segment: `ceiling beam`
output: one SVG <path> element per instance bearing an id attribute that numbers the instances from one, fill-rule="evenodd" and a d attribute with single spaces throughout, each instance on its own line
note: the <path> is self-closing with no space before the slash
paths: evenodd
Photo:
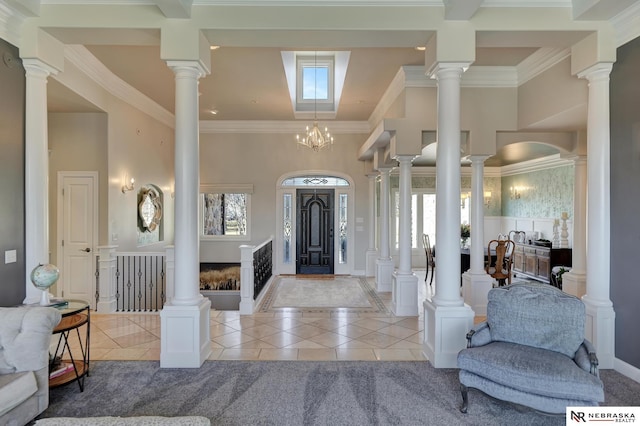
<path id="1" fill-rule="evenodd" d="M 191 7 L 194 0 L 154 0 L 155 3 L 162 12 L 167 18 L 191 18 Z"/>
<path id="2" fill-rule="evenodd" d="M 479 9 L 484 0 L 443 0 L 445 8 L 445 20 L 468 20 L 472 18 Z"/>

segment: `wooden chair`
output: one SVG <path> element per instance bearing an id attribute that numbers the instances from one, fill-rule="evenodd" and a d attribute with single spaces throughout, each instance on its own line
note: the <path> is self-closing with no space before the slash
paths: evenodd
<path id="1" fill-rule="evenodd" d="M 431 268 L 431 276 L 429 284 L 431 286 L 433 281 L 435 269 L 435 258 L 434 258 L 432 246 L 431 246 L 429 237 L 427 234 L 423 234 L 423 245 L 425 250 L 426 260 L 426 265 L 425 284 L 429 275 L 429 268 Z"/>
<path id="2" fill-rule="evenodd" d="M 508 240 L 501 239 L 503 240 L 491 240 L 488 245 L 488 252 L 487 252 L 489 261 L 487 262 L 486 271 L 488 274 L 498 281 L 498 285 L 501 286 L 505 285 L 506 283 L 511 284 L 511 276 L 512 258 L 509 254 L 513 252 L 514 246 L 513 240 L 506 239 Z M 495 263 L 491 260 L 493 259 L 492 252 L 495 252 Z"/>

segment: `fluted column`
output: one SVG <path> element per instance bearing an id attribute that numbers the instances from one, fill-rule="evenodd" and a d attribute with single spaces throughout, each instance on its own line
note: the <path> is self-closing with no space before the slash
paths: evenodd
<path id="1" fill-rule="evenodd" d="M 476 315 L 486 315 L 487 301 L 487 296 L 489 291 L 492 287 L 493 279 L 485 272 L 484 265 L 484 258 L 486 251 L 486 247 L 484 243 L 484 162 L 489 156 L 471 156 L 472 177 L 471 182 L 472 187 L 471 202 L 471 239 L 470 262 L 470 269 L 464 273 L 462 277 L 463 283 L 463 299 L 473 310 Z"/>
<path id="2" fill-rule="evenodd" d="M 573 233 L 572 264 L 571 271 L 562 275 L 562 285 L 563 291 L 581 298 L 586 292 L 587 245 L 586 231 L 587 227 L 587 159 L 584 157 L 576 157 L 574 160 L 574 188 L 573 219 Z"/>
<path id="3" fill-rule="evenodd" d="M 586 70 L 578 76 L 589 80 L 589 94 L 587 132 L 587 186 L 588 190 L 587 205 L 587 270 L 586 293 L 582 299 L 585 303 L 588 317 L 586 336 L 595 344 L 601 368 L 613 368 L 615 335 L 615 314 L 610 297 L 610 168 L 609 76 L 612 68 L 612 63 L 601 63 Z"/>
<path id="4" fill-rule="evenodd" d="M 391 168 L 379 168 L 380 176 L 380 216 L 379 220 L 380 228 L 380 235 L 379 256 L 376 262 L 376 290 L 379 292 L 390 292 L 392 289 L 392 276 L 394 268 L 394 264 L 390 254 L 390 177 Z"/>
<path id="5" fill-rule="evenodd" d="M 432 74 L 438 81 L 438 142 L 436 158 L 436 232 L 437 236 L 435 294 L 431 299 L 427 298 L 424 302 L 424 335 L 423 352 L 435 368 L 455 368 L 457 364 L 457 353 L 466 346 L 465 335 L 473 325 L 474 312 L 462 300 L 460 288 L 460 196 L 461 192 L 460 141 L 460 81 L 466 64 L 452 63 L 439 63 Z"/>
<path id="6" fill-rule="evenodd" d="M 376 195 L 376 184 L 378 176 L 378 173 L 371 173 L 367 175 L 368 179 L 369 210 L 368 225 L 368 248 L 366 254 L 366 258 L 365 273 L 367 277 L 375 276 L 376 268 L 376 262 L 378 255 L 376 244 L 376 208 L 377 204 Z"/>
<path id="7" fill-rule="evenodd" d="M 22 59 L 26 74 L 25 125 L 25 255 L 26 277 L 26 295 L 24 303 L 34 303 L 40 301 L 41 291 L 34 287 L 30 280 L 30 276 L 32 269 L 40 264 L 49 263 L 49 178 L 47 99 L 47 78 L 51 75 L 55 75 L 57 71 L 38 59 Z"/>

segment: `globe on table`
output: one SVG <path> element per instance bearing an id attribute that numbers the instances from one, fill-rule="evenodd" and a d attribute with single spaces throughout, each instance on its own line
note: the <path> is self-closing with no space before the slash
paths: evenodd
<path id="1" fill-rule="evenodd" d="M 42 297 L 41 295 L 40 305 L 50 305 L 49 293 L 48 289 L 57 282 L 60 273 L 58 268 L 52 264 L 40 264 L 31 271 L 30 278 L 34 286 L 38 289 L 42 291 Z"/>

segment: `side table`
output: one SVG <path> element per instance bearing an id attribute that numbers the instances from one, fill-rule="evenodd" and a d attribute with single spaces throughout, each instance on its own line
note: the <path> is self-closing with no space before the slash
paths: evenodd
<path id="1" fill-rule="evenodd" d="M 90 361 L 89 357 L 90 335 L 90 306 L 88 302 L 80 300 L 67 300 L 68 305 L 63 307 L 58 308 L 62 314 L 61 322 L 53 329 L 53 335 L 59 334 L 58 341 L 55 352 L 51 358 L 51 369 L 56 359 L 60 358 L 62 362 L 70 364 L 72 368 L 60 375 L 49 379 L 49 387 L 55 387 L 77 380 L 81 393 L 84 389 L 84 378 L 89 375 L 89 367 Z M 76 338 L 78 346 L 72 347 L 70 343 L 70 337 L 75 341 Z M 81 328 L 85 325 L 86 331 L 81 335 Z"/>

